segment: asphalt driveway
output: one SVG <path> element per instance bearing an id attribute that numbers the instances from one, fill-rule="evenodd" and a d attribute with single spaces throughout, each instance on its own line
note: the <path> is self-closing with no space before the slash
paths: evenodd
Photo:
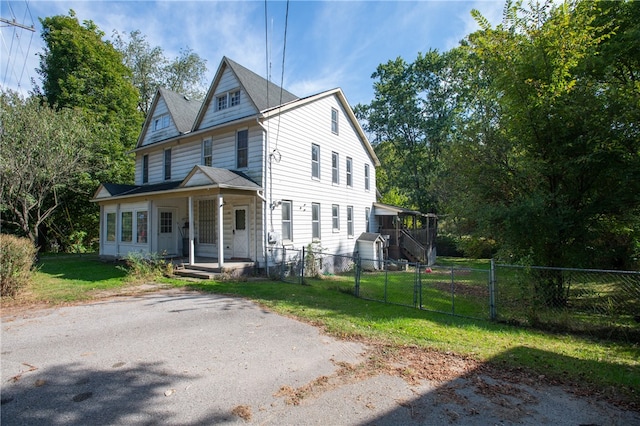
<path id="1" fill-rule="evenodd" d="M 457 378 L 444 385 L 427 381 L 410 382 L 394 374 L 359 374 L 359 366 L 369 359 L 367 345 L 338 340 L 323 334 L 315 327 L 269 312 L 250 302 L 239 298 L 172 290 L 131 297 L 113 298 L 85 305 L 30 311 L 3 317 L 1 348 L 1 425 L 123 425 L 292 424 L 353 425 L 430 424 L 640 424 L 640 414 L 566 394 L 561 389 L 509 384 L 509 396 L 500 395 L 500 403 L 490 395 L 473 391 L 480 385 L 469 378 Z M 483 386 L 498 390 L 500 384 L 487 377 L 483 379 Z"/>

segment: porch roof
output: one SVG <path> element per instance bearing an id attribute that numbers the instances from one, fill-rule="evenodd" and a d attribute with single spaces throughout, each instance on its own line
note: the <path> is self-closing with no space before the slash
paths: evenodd
<path id="1" fill-rule="evenodd" d="M 374 213 L 376 215 L 398 216 L 402 215 L 406 215 L 428 217 L 437 217 L 437 215 L 430 213 L 423 213 L 419 211 L 409 209 L 391 205 L 376 202 L 374 205 L 375 210 Z"/>
<path id="2" fill-rule="evenodd" d="M 137 185 L 132 185 L 108 183 L 101 183 L 91 200 L 92 202 L 96 202 L 124 198 L 130 198 L 148 195 L 162 195 L 174 192 L 179 193 L 201 189 L 209 189 L 216 188 L 221 189 L 258 191 L 262 190 L 261 186 L 256 183 L 247 175 L 239 171 L 203 166 L 198 165 L 194 167 L 190 173 L 181 181 L 174 181 L 155 184 Z"/>

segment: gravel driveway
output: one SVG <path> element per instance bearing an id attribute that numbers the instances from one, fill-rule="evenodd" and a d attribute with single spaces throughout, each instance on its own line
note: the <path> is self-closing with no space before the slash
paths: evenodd
<path id="1" fill-rule="evenodd" d="M 569 394 L 559 388 L 531 382 L 511 383 L 477 372 L 474 363 L 443 355 L 437 359 L 420 358 L 418 363 L 396 353 L 387 357 L 383 348 L 331 338 L 313 326 L 271 313 L 248 301 L 239 298 L 170 290 L 130 297 L 113 298 L 84 305 L 28 311 L 2 317 L 1 425 L 150 425 L 157 424 L 186 425 L 229 424 L 299 425 L 314 424 L 330 425 L 469 424 L 640 425 L 640 414 Z M 425 370 L 423 377 L 443 366 L 451 375 L 418 381 L 402 372 Z"/>

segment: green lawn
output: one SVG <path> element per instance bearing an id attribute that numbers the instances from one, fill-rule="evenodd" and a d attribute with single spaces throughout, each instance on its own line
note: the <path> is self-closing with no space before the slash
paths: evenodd
<path id="1" fill-rule="evenodd" d="M 511 367 L 520 367 L 548 377 L 589 383 L 604 389 L 613 387 L 636 399 L 640 393 L 640 342 L 616 342 L 541 332 L 536 330 L 443 314 L 356 298 L 352 295 L 353 285 L 349 278 L 332 277 L 328 279 L 307 280 L 307 285 L 292 284 L 270 281 L 217 282 L 211 281 L 185 281 L 177 279 L 162 279 L 162 283 L 206 292 L 238 295 L 255 301 L 278 313 L 297 317 L 321 326 L 330 334 L 341 337 L 363 338 L 394 345 L 413 345 L 471 356 L 478 360 Z M 42 259 L 32 287 L 26 290 L 30 300 L 58 303 L 95 298 L 96 290 L 108 290 L 131 285 L 124 271 L 109 263 L 102 263 L 92 256 L 74 257 L 46 257 Z"/>

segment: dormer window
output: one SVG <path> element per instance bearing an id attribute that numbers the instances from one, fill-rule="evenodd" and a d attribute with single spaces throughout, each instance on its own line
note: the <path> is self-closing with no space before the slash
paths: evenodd
<path id="1" fill-rule="evenodd" d="M 155 131 L 169 127 L 170 123 L 170 118 L 169 114 L 163 114 L 153 119 L 153 131 Z"/>
<path id="2" fill-rule="evenodd" d="M 227 108 L 236 106 L 240 104 L 240 90 L 234 90 L 221 95 L 217 95 L 217 110 L 222 110 Z"/>

